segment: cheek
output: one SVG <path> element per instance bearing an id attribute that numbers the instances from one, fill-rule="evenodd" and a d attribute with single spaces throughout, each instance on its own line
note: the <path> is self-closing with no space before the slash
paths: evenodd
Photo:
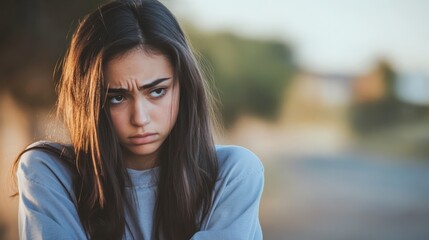
<path id="1" fill-rule="evenodd" d="M 110 113 L 110 115 L 112 123 L 114 129 L 117 134 L 120 134 L 122 129 L 125 125 L 125 121 L 127 120 L 123 118 L 127 115 L 119 111 L 111 110 Z"/>
<path id="2" fill-rule="evenodd" d="M 176 119 L 176 117 L 177 113 L 176 113 L 174 105 L 170 101 L 163 103 L 165 104 L 159 105 L 151 111 L 151 119 L 153 124 L 159 124 L 165 126 L 165 127 L 173 125 Z"/>
<path id="3" fill-rule="evenodd" d="M 156 122 L 162 124 L 165 128 L 169 128 L 171 129 L 174 125 L 176 121 L 178 113 L 179 104 L 178 93 L 176 92 L 172 92 L 169 96 L 162 101 L 162 104 L 158 105 L 156 111 L 152 111 L 152 120 L 156 120 L 153 122 Z"/>

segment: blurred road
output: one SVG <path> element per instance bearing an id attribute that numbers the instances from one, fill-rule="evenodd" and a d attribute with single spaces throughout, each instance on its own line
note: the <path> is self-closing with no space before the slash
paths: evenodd
<path id="1" fill-rule="evenodd" d="M 336 156 L 324 157 L 305 157 L 299 158 L 283 157 L 265 164 L 266 172 L 266 183 L 265 190 L 261 205 L 261 222 L 264 232 L 264 239 L 271 240 L 313 240 L 429 240 L 429 161 L 421 160 L 393 159 L 382 157 L 367 156 L 356 153 L 349 153 Z"/>

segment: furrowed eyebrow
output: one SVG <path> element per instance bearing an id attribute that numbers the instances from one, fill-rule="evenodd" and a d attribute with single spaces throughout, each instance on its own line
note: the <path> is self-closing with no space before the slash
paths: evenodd
<path id="1" fill-rule="evenodd" d="M 144 85 L 138 88 L 141 89 L 146 89 L 151 88 L 161 83 L 162 82 L 163 82 L 170 79 L 172 77 L 167 77 L 169 78 L 162 78 L 155 80 L 152 82 Z"/>
<path id="2" fill-rule="evenodd" d="M 167 77 L 169 78 L 163 78 L 157 79 L 153 81 L 152 82 L 139 87 L 139 90 L 143 89 L 147 89 L 152 88 L 161 83 L 167 80 L 171 79 L 171 77 Z M 123 94 L 129 92 L 127 89 L 121 88 L 108 88 L 107 91 L 108 94 Z"/>
<path id="3" fill-rule="evenodd" d="M 108 88 L 107 91 L 108 94 L 123 94 L 128 92 L 128 90 L 121 88 Z"/>

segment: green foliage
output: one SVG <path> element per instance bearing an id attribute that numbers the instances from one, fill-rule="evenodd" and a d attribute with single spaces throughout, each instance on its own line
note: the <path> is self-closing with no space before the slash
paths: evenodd
<path id="1" fill-rule="evenodd" d="M 230 126 L 233 122 L 240 114 L 245 113 L 255 115 L 269 119 L 274 119 L 277 115 L 285 90 L 294 70 L 291 51 L 285 44 L 279 42 L 255 40 L 240 37 L 227 33 L 203 33 L 188 27 L 188 33 L 193 46 L 200 55 L 203 67 L 205 67 L 209 79 L 214 87 L 217 91 L 221 104 L 220 108 L 226 127 Z"/>

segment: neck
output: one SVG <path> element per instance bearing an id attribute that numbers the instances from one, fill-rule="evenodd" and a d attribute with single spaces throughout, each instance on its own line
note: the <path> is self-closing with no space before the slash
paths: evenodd
<path id="1" fill-rule="evenodd" d="M 126 168 L 128 168 L 136 170 L 144 170 L 153 168 L 157 166 L 158 166 L 157 156 L 157 152 L 153 153 L 152 154 L 143 156 L 134 154 L 129 152 L 124 152 L 123 154 L 123 158 Z"/>

